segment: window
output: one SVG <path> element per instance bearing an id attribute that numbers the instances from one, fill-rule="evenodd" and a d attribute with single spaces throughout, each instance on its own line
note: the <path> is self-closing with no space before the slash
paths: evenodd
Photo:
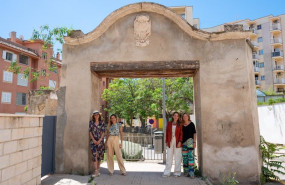
<path id="1" fill-rule="evenodd" d="M 254 68 L 255 67 L 259 67 L 259 62 L 257 61 L 253 61 Z"/>
<path id="2" fill-rule="evenodd" d="M 19 58 L 19 63 L 27 65 L 29 65 L 29 57 L 24 55 L 20 55 Z"/>
<path id="3" fill-rule="evenodd" d="M 259 50 L 259 55 L 263 55 L 263 50 Z"/>
<path id="4" fill-rule="evenodd" d="M 13 77 L 13 72 L 4 71 L 3 74 L 3 82 L 8 82 L 12 83 Z"/>
<path id="5" fill-rule="evenodd" d="M 11 52 L 4 50 L 3 49 L 2 57 L 4 60 L 12 62 L 16 62 L 17 60 L 17 55 L 12 53 L 13 52 Z"/>
<path id="6" fill-rule="evenodd" d="M 2 92 L 1 102 L 4 103 L 11 103 L 11 93 L 9 92 Z"/>
<path id="7" fill-rule="evenodd" d="M 16 101 L 16 105 L 26 105 L 26 93 L 17 93 Z"/>
<path id="8" fill-rule="evenodd" d="M 263 42 L 263 38 L 262 37 L 258 37 L 258 43 Z"/>
<path id="9" fill-rule="evenodd" d="M 17 85 L 22 86 L 28 86 L 28 79 L 25 79 L 25 78 L 24 74 L 20 74 L 19 72 L 18 76 L 18 80 Z"/>
<path id="10" fill-rule="evenodd" d="M 12 61 L 13 57 L 13 54 L 8 52 L 6 54 L 6 60 Z"/>
<path id="11" fill-rule="evenodd" d="M 42 57 L 43 59 L 47 59 L 47 53 L 43 52 L 42 53 Z"/>
<path id="12" fill-rule="evenodd" d="M 105 86 L 105 81 L 103 81 L 103 86 Z"/>
<path id="13" fill-rule="evenodd" d="M 263 76 L 265 75 L 261 76 L 261 80 L 265 80 L 265 76 Z"/>
<path id="14" fill-rule="evenodd" d="M 261 25 L 257 25 L 257 30 L 263 29 L 262 28 L 262 26 Z"/>
<path id="15" fill-rule="evenodd" d="M 260 63 L 259 62 L 259 67 L 262 68 L 264 68 L 264 62 Z"/>
<path id="16" fill-rule="evenodd" d="M 53 89 L 55 89 L 56 85 L 56 81 L 50 80 L 49 81 L 49 87 Z"/>
<path id="17" fill-rule="evenodd" d="M 43 69 L 41 71 L 41 76 L 46 76 L 46 71 L 47 70 Z"/>

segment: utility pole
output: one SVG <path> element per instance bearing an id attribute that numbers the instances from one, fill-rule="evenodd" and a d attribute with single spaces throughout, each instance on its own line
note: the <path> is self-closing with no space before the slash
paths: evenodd
<path id="1" fill-rule="evenodd" d="M 166 147 L 165 143 L 166 131 L 166 127 L 167 121 L 166 123 L 165 106 L 165 99 L 166 101 L 165 92 L 165 78 L 162 78 L 163 84 L 162 90 L 163 92 L 163 113 L 162 111 L 163 119 L 163 135 L 164 133 L 163 146 L 164 146 L 163 149 L 163 162 L 165 165 L 166 161 Z"/>

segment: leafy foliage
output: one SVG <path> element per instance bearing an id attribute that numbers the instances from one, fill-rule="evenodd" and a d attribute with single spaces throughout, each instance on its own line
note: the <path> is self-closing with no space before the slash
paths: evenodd
<path id="1" fill-rule="evenodd" d="M 235 179 L 236 173 L 231 174 L 230 172 L 228 175 L 228 176 L 223 177 L 222 184 L 223 185 L 235 185 L 239 183 L 240 182 Z"/>
<path id="2" fill-rule="evenodd" d="M 272 98 L 268 100 L 268 104 L 271 105 L 275 104 L 276 103 L 280 103 L 285 102 L 285 98 L 281 98 L 273 99 Z"/>
<path id="3" fill-rule="evenodd" d="M 264 141 L 266 140 L 261 136 L 260 139 L 260 149 L 262 153 L 262 158 L 263 162 L 261 180 L 263 182 L 270 182 L 270 180 L 280 180 L 280 178 L 275 174 L 280 174 L 285 175 L 285 169 L 284 162 L 279 160 L 281 157 L 285 157 L 285 155 L 279 155 L 275 153 L 277 153 L 281 150 L 284 150 L 285 148 L 285 147 L 279 146 L 275 144 Z"/>
<path id="4" fill-rule="evenodd" d="M 104 90 L 102 97 L 108 103 L 108 107 L 105 109 L 111 113 L 115 113 L 120 117 L 130 121 L 129 122 L 130 125 L 132 120 L 133 116 L 139 117 L 144 127 L 144 120 L 148 117 L 154 116 L 157 117 L 161 116 L 162 112 L 162 80 L 157 78 L 147 79 L 126 79 L 122 78 L 120 79 L 115 79 L 109 84 L 109 88 Z M 192 78 L 169 78 L 165 80 L 166 90 L 166 115 L 170 118 L 173 111 L 190 112 L 190 105 L 193 101 L 193 83 Z"/>
<path id="5" fill-rule="evenodd" d="M 271 98 L 267 101 L 269 102 L 257 102 L 258 105 L 272 105 L 276 103 L 281 103 L 285 102 L 285 98 L 279 98 L 275 99 Z"/>
<path id="6" fill-rule="evenodd" d="M 34 29 L 33 31 L 31 40 L 43 40 L 44 44 L 43 45 L 42 50 L 46 50 L 51 48 L 53 46 L 58 42 L 61 44 L 65 43 L 64 42 L 64 36 L 69 35 L 73 30 L 72 28 L 62 27 L 51 28 L 47 25 L 46 25 L 39 27 L 39 30 Z M 18 66 L 17 61 L 13 61 L 15 62 L 11 62 L 9 68 L 8 66 L 8 71 L 12 72 L 15 74 L 23 73 L 26 80 L 30 75 L 31 79 L 30 82 L 33 82 L 39 79 L 39 78 L 49 76 L 49 75 L 44 73 L 44 74 L 39 70 L 28 67 L 24 70 L 22 70 L 21 66 Z M 52 57 L 50 58 L 45 60 L 45 62 L 48 66 L 47 67 L 49 71 L 54 72 L 57 70 L 57 66 L 52 63 L 53 59 Z M 61 53 L 61 50 L 57 50 L 60 51 Z"/>
<path id="7" fill-rule="evenodd" d="M 267 95 L 277 95 L 277 94 L 274 90 L 272 86 L 266 90 L 263 90 L 263 92 Z"/>
<path id="8" fill-rule="evenodd" d="M 32 35 L 32 40 L 37 40 L 39 39 L 44 41 L 43 49 L 47 49 L 51 46 L 54 46 L 55 43 L 58 42 L 61 44 L 64 44 L 64 36 L 69 35 L 74 30 L 71 28 L 63 27 L 59 27 L 51 28 L 47 25 L 42 25 L 44 26 L 40 26 L 39 30 L 34 29 Z M 59 50 L 58 50 L 58 51 L 62 52 Z"/>
<path id="9" fill-rule="evenodd" d="M 8 71 L 11 72 L 13 72 L 15 74 L 19 74 L 21 70 L 21 67 L 19 66 L 17 66 L 17 61 L 13 61 L 15 62 L 11 62 L 9 68 L 8 66 Z"/>

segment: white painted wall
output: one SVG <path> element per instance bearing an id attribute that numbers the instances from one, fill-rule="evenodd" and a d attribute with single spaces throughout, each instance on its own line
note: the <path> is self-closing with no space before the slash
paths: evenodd
<path id="1" fill-rule="evenodd" d="M 275 104 L 271 106 L 259 106 L 258 109 L 259 120 L 260 134 L 261 135 L 265 138 L 265 140 L 272 143 L 281 144 L 285 145 L 285 103 L 278 103 L 280 104 Z"/>

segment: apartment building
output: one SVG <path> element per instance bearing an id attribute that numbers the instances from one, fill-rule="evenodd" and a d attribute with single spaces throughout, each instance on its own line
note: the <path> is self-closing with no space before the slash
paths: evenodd
<path id="1" fill-rule="evenodd" d="M 178 6 L 176 7 L 168 7 L 171 9 L 175 12 L 181 16 L 191 25 L 198 29 L 200 28 L 200 25 L 199 18 L 193 18 L 193 7 L 191 6 Z"/>
<path id="2" fill-rule="evenodd" d="M 281 14 L 283 15 L 275 16 L 271 15 L 260 18 L 253 20 L 245 19 L 247 20 L 241 20 L 230 23 L 226 23 L 215 27 L 203 29 L 205 31 L 211 32 L 224 31 L 224 24 L 242 24 L 245 30 L 251 30 L 253 34 L 249 38 L 254 47 L 252 56 L 253 60 L 254 70 L 254 76 L 255 80 L 256 88 L 262 90 L 267 90 L 271 89 L 278 93 L 285 93 L 285 79 L 284 58 L 284 54 L 283 52 L 285 48 L 283 41 L 285 38 L 285 14 Z"/>
<path id="3" fill-rule="evenodd" d="M 41 40 L 30 41 L 28 40 L 24 40 L 23 37 L 17 38 L 16 36 L 16 32 L 10 32 L 10 38 L 6 39 L 0 37 L 0 107 L 0 113 L 25 113 L 25 108 L 27 100 L 27 93 L 31 90 L 40 89 L 40 87 L 49 87 L 53 89 L 57 88 L 59 86 L 60 78 L 60 71 L 62 63 L 58 52 L 56 57 L 53 57 L 53 52 L 52 48 L 47 49 L 43 49 L 44 42 Z M 8 67 L 10 66 L 11 62 L 17 62 L 17 65 L 21 67 L 20 73 L 16 74 L 8 71 Z M 39 73 L 29 74 L 29 78 L 25 78 L 23 71 L 28 68 L 31 68 L 33 72 L 39 71 Z M 39 75 L 39 79 L 35 81 L 31 81 L 33 75 Z M 49 71 L 51 65 L 55 70 Z"/>

